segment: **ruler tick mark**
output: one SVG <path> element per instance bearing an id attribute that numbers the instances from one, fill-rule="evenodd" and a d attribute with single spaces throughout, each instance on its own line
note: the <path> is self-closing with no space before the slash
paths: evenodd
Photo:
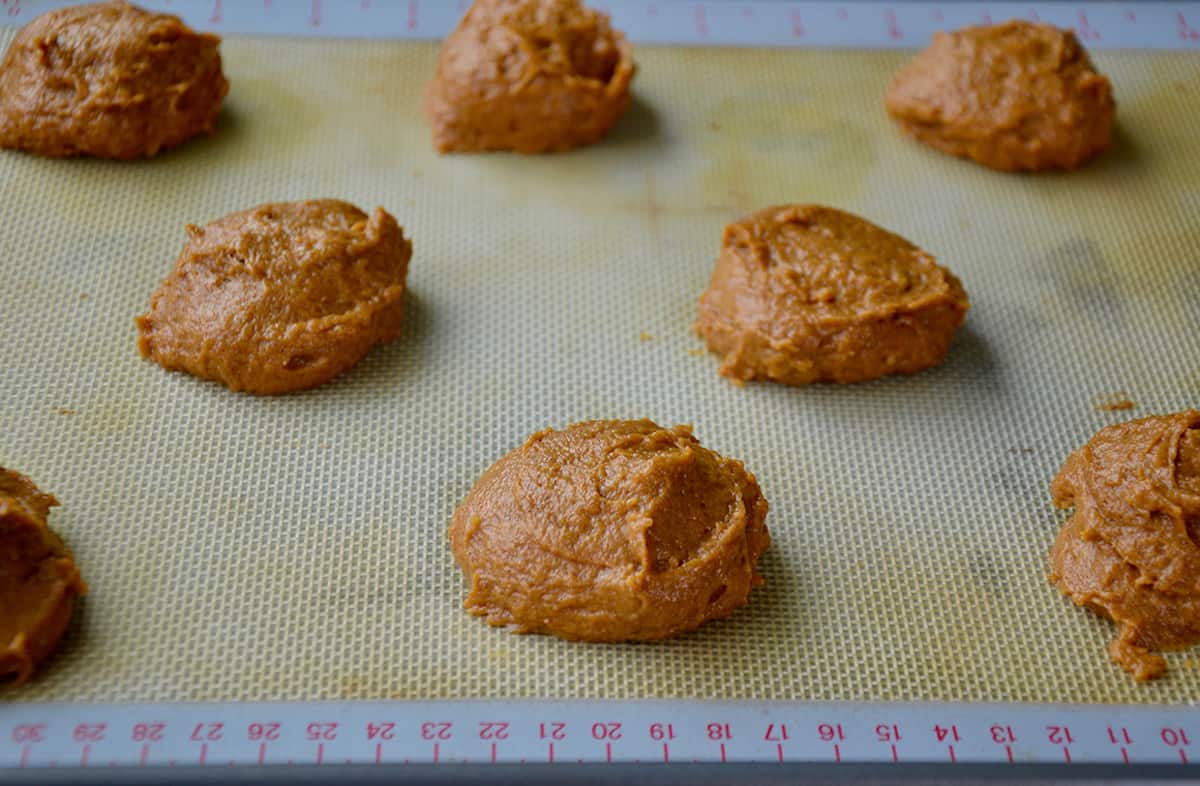
<path id="1" fill-rule="evenodd" d="M 148 744 L 142 746 L 139 758 L 139 766 L 144 768 L 147 764 L 149 750 L 150 746 Z"/>
<path id="2" fill-rule="evenodd" d="M 1065 763 L 1069 764 L 1072 763 L 1070 751 L 1068 747 L 1064 746 L 1063 751 Z"/>
<path id="3" fill-rule="evenodd" d="M 949 745 L 948 748 L 949 759 L 951 763 L 956 763 L 956 754 L 953 745 Z"/>
<path id="4" fill-rule="evenodd" d="M 1005 748 L 1008 763 L 1013 763 L 1014 759 L 1012 748 L 1010 745 L 1006 745 Z"/>
<path id="5" fill-rule="evenodd" d="M 835 743 L 834 745 L 835 761 L 839 763 L 841 762 L 841 756 L 840 745 Z"/>
<path id="6" fill-rule="evenodd" d="M 1124 747 L 1121 748 L 1122 759 L 1125 764 L 1129 764 L 1130 760 L 1127 749 Z"/>
<path id="7" fill-rule="evenodd" d="M 893 763 L 898 763 L 898 754 L 896 746 L 893 744 L 891 747 L 891 751 L 892 759 Z"/>
<path id="8" fill-rule="evenodd" d="M 777 749 L 777 761 L 782 764 L 784 761 L 784 757 L 783 748 L 781 743 L 777 743 L 776 747 Z"/>

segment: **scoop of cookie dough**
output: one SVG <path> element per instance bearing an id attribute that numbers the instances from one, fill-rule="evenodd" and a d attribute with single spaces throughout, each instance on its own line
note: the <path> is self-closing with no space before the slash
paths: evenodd
<path id="1" fill-rule="evenodd" d="M 17 683 L 28 679 L 36 667 L 50 655 L 65 631 L 77 596 L 86 592 L 86 587 L 66 546 L 47 526 L 48 510 L 59 503 L 53 496 L 41 493 L 28 478 L 0 466 L 0 679 L 15 678 Z"/>
<path id="2" fill-rule="evenodd" d="M 1121 629 L 1110 647 L 1110 658 L 1141 682 L 1163 674 L 1167 662 L 1153 650 L 1187 647 L 1200 641 L 1200 412 L 1191 410 L 1177 414 L 1151 417 L 1106 427 L 1068 458 L 1051 487 L 1056 506 L 1074 508 L 1073 514 L 1061 531 L 1050 553 L 1050 580 L 1072 600 L 1112 619 Z"/>
<path id="3" fill-rule="evenodd" d="M 445 40 L 438 59 L 436 73 L 425 92 L 424 111 L 433 129 L 434 144 L 439 153 L 502 150 L 532 153 L 566 150 L 598 141 L 613 127 L 630 103 L 629 87 L 635 71 L 630 46 L 622 34 L 611 27 L 607 16 L 589 9 L 578 0 L 475 0 L 455 31 Z"/>
<path id="4" fill-rule="evenodd" d="M 935 34 L 932 45 L 896 75 L 886 96 L 886 108 L 908 134 L 936 149 L 1003 171 L 1075 168 L 1108 148 L 1116 110 L 1109 81 L 1097 72 L 1073 33 L 1038 23 L 1014 20 L 1000 25 L 969 27 L 954 32 Z"/>
<path id="5" fill-rule="evenodd" d="M 957 277 L 936 263 L 933 257 L 902 238 L 853 215 L 827 207 L 809 205 L 770 207 L 728 226 L 708 290 L 701 297 L 696 329 L 711 350 L 724 358 L 719 373 L 739 380 L 766 379 L 799 386 L 822 380 L 848 384 L 895 373 L 913 373 L 941 363 L 970 305 Z"/>
<path id="6" fill-rule="evenodd" d="M 13 40 L 0 67 L 0 146 L 56 157 L 85 155 L 117 160 L 152 156 L 201 133 L 211 133 L 228 85 L 221 68 L 217 37 L 193 32 L 176 17 L 146 12 L 119 0 L 60 9 L 39 16 L 22 29 Z"/>
<path id="7" fill-rule="evenodd" d="M 278 394 L 318 386 L 355 365 L 375 344 L 392 340 L 401 332 L 406 274 L 412 248 L 394 218 L 380 207 L 370 216 L 348 203 L 332 200 L 269 204 L 230 215 L 201 228 L 187 226 L 190 237 L 170 274 L 152 297 L 150 311 L 137 318 L 140 353 L 165 367 L 222 383 L 233 390 L 262 394 Z"/>
<path id="8" fill-rule="evenodd" d="M 523 632 L 549 633 L 568 639 L 595 641 L 647 640 L 669 637 L 725 616 L 746 603 L 751 588 L 761 582 L 754 565 L 770 542 L 765 523 L 767 505 L 754 478 L 740 463 L 703 448 L 684 425 L 666 430 L 647 420 L 587 422 L 534 434 L 524 445 L 498 461 L 480 479 L 456 511 L 449 531 L 452 549 L 471 586 L 465 608 L 492 624 Z"/>

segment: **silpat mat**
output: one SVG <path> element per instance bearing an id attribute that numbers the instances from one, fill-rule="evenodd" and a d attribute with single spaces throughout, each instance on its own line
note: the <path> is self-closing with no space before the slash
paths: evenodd
<path id="1" fill-rule="evenodd" d="M 58 657 L 28 686 L 3 691 L 5 700 L 120 701 L 497 697 L 986 700 L 1182 702 L 1200 695 L 1199 651 L 1173 654 L 1167 679 L 1141 687 L 1107 661 L 1111 625 L 1065 600 L 1045 581 L 1045 555 L 1063 517 L 1051 507 L 1047 485 L 1067 453 L 1109 422 L 1196 405 L 1199 392 L 1200 237 L 1200 60 L 1180 54 L 1099 53 L 1094 59 L 1114 80 L 1121 122 L 1114 151 L 1074 175 L 1007 176 L 942 156 L 901 137 L 882 111 L 882 93 L 905 54 L 640 48 L 635 104 L 610 140 L 586 151 L 545 157 L 434 155 L 417 103 L 437 50 L 426 44 L 230 39 L 222 47 L 233 89 L 216 135 L 148 162 L 124 164 L 0 154 L 1 287 L 0 463 L 21 470 L 62 501 L 50 522 L 69 541 L 92 588 Z M 705 445 L 747 462 L 768 496 L 773 544 L 762 563 L 767 582 L 734 617 L 664 643 L 598 647 L 494 630 L 460 610 L 465 588 L 444 534 L 454 507 L 485 467 L 536 429 L 592 418 L 646 416 L 666 425 L 690 421 Z M 134 322 L 186 239 L 183 229 L 262 202 L 323 196 L 391 209 L 415 241 L 405 335 L 323 389 L 282 398 L 252 398 L 157 367 L 136 354 Z M 946 364 L 915 377 L 803 389 L 726 383 L 689 329 L 726 223 L 760 207 L 786 201 L 826 203 L 856 212 L 923 245 L 961 276 L 975 304 Z M 1137 403 L 1128 413 L 1099 408 L 1118 392 Z"/>

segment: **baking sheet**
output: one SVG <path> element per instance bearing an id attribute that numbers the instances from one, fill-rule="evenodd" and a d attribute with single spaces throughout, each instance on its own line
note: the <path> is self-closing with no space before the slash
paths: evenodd
<path id="1" fill-rule="evenodd" d="M 1106 660 L 1112 626 L 1063 599 L 1044 579 L 1045 554 L 1063 517 L 1050 506 L 1048 484 L 1066 454 L 1106 423 L 1195 405 L 1200 394 L 1199 274 L 1200 60 L 1182 54 L 1097 53 L 1120 102 L 1116 149 L 1077 174 L 1003 175 L 933 153 L 899 136 L 882 111 L 882 94 L 903 53 L 638 48 L 634 106 L 609 140 L 586 151 L 545 157 L 434 155 L 417 104 L 437 54 L 434 44 L 230 38 L 222 46 L 232 90 L 216 134 L 149 162 L 54 161 L 0 154 L 0 340 L 0 464 L 21 470 L 62 501 L 50 522 L 69 542 L 91 587 L 60 653 L 32 683 L 0 694 L 6 700 L 120 701 L 508 697 L 1187 702 L 1200 695 L 1199 651 L 1171 654 L 1168 678 L 1140 687 Z M 464 588 L 444 533 L 454 507 L 484 468 L 535 430 L 590 418 L 647 416 L 665 425 L 690 422 L 705 445 L 746 462 L 770 499 L 773 545 L 760 563 L 767 581 L 743 611 L 691 634 L 658 644 L 588 645 L 496 631 L 461 611 Z M 159 368 L 137 356 L 134 322 L 186 239 L 183 229 L 265 201 L 330 196 L 391 210 L 414 239 L 405 335 L 329 386 L 285 398 L 253 398 Z M 945 365 L 924 374 L 846 387 L 731 386 L 689 330 L 726 223 L 767 204 L 818 201 L 856 212 L 923 245 L 962 278 L 974 305 Z M 1137 403 L 1126 413 L 1098 408 L 1117 392 Z"/>

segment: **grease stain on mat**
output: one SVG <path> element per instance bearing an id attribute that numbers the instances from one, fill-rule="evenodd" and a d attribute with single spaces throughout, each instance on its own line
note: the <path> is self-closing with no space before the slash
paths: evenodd
<path id="1" fill-rule="evenodd" d="M 873 166 L 875 155 L 873 139 L 867 130 L 853 123 L 841 112 L 830 112 L 815 98 L 794 102 L 724 98 L 711 109 L 710 124 L 719 124 L 720 131 L 704 131 L 700 137 L 708 164 L 702 179 L 702 191 L 714 204 L 727 204 L 739 212 L 749 212 L 768 205 L 799 201 L 844 206 L 855 205 Z"/>

